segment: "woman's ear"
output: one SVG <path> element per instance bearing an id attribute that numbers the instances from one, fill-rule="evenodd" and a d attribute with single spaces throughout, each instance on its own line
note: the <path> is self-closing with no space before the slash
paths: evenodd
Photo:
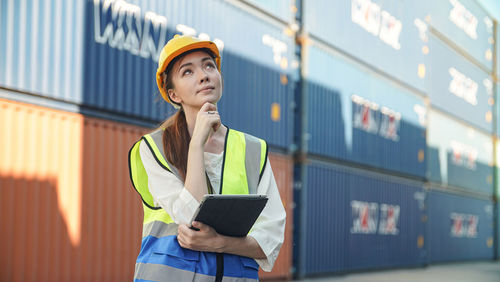
<path id="1" fill-rule="evenodd" d="M 176 93 L 173 89 L 168 89 L 167 93 L 171 101 L 172 101 L 178 104 L 181 104 L 182 100 Z"/>

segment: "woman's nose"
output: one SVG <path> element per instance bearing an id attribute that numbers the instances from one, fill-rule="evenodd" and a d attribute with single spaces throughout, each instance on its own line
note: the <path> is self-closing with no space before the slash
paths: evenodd
<path id="1" fill-rule="evenodd" d="M 200 82 L 209 81 L 209 79 L 208 74 L 204 71 L 202 71 L 201 74 Z"/>

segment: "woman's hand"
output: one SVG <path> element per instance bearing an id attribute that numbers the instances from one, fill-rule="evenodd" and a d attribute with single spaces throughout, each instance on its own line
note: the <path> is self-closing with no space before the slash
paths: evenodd
<path id="1" fill-rule="evenodd" d="M 198 231 L 189 228 L 186 224 L 179 225 L 177 238 L 179 243 L 181 247 L 191 249 L 191 250 L 213 252 L 222 252 L 224 248 L 224 236 L 219 235 L 213 228 L 207 225 L 200 222 L 194 221 L 192 226 L 200 230 Z"/>
<path id="2" fill-rule="evenodd" d="M 216 107 L 213 103 L 206 102 L 201 108 L 197 115 L 196 121 L 191 140 L 196 145 L 204 146 L 211 134 L 219 129 L 221 125 L 220 117 Z"/>

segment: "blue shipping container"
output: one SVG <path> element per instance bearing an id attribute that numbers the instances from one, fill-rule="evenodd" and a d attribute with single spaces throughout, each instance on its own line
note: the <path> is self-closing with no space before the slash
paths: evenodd
<path id="1" fill-rule="evenodd" d="M 471 191 L 478 192 L 488 195 L 493 195 L 493 141 L 492 136 L 483 133 L 471 127 L 458 122 L 449 117 L 435 110 L 431 110 L 428 114 L 428 150 L 427 154 L 428 158 L 428 177 L 431 182 L 446 184 L 467 189 Z"/>
<path id="2" fill-rule="evenodd" d="M 34 0 L 24 1 L 6 0 L 0 2 L 0 86 L 70 102 L 78 102 L 82 100 L 82 85 L 83 41 L 84 21 L 83 12 L 85 1 L 65 1 L 61 0 L 47 1 Z"/>
<path id="3" fill-rule="evenodd" d="M 308 153 L 330 157 L 395 171 L 423 178 L 426 170 L 425 153 L 425 130 L 426 107 L 422 97 L 415 95 L 410 91 L 337 53 L 315 46 L 313 42 L 307 49 L 307 61 L 305 70 L 307 115 L 306 131 L 310 136 L 308 140 Z"/>
<path id="4" fill-rule="evenodd" d="M 438 262 L 483 259 L 493 259 L 493 202 L 485 200 L 465 197 L 457 195 L 431 190 L 427 195 L 428 229 L 427 240 L 429 252 L 429 262 Z"/>
<path id="5" fill-rule="evenodd" d="M 295 225 L 300 234 L 294 248 L 295 267 L 301 277 L 313 275 L 362 269 L 408 266 L 423 264 L 426 258 L 425 243 L 424 205 L 425 195 L 422 182 L 417 182 L 382 174 L 324 163 L 312 161 L 307 165 L 304 186 L 300 191 L 298 213 L 294 213 Z"/>
<path id="6" fill-rule="evenodd" d="M 430 38 L 430 60 L 428 86 L 429 95 L 432 105 L 490 133 L 493 133 L 493 116 L 492 112 L 493 108 L 493 83 L 489 75 L 447 46 L 441 41 L 432 35 Z"/>
<path id="7" fill-rule="evenodd" d="M 453 42 L 457 46 L 462 49 L 476 60 L 491 73 L 493 66 L 494 41 L 493 36 L 493 20 L 479 5 L 476 0 L 455 0 L 443 1 L 425 0 L 423 1 L 418 1 L 419 6 L 424 13 L 428 24 L 444 36 Z"/>
<path id="8" fill-rule="evenodd" d="M 265 139 L 272 145 L 288 148 L 292 139 L 290 103 L 293 97 L 292 83 L 287 80 L 292 72 L 294 40 L 283 33 L 283 27 L 274 25 L 222 0 L 199 1 L 140 1 L 133 4 L 121 1 L 111 2 L 87 1 L 86 12 L 85 56 L 83 104 L 145 120 L 161 121 L 174 111 L 161 100 L 155 82 L 155 74 L 159 53 L 164 43 L 176 33 L 190 34 L 203 38 L 211 38 L 222 50 L 222 73 L 224 77 L 224 93 L 219 107 L 223 120 L 230 127 L 248 132 Z"/>
<path id="9" fill-rule="evenodd" d="M 349 1 L 309 0 L 304 2 L 304 29 L 309 33 L 381 71 L 415 88 L 424 94 L 425 90 L 424 78 L 425 76 L 427 42 L 428 38 L 427 26 L 424 20 L 419 1 L 381 0 L 353 0 Z"/>

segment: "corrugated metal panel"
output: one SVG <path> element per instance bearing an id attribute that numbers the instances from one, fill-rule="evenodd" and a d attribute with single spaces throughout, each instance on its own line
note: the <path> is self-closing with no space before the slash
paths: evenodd
<path id="1" fill-rule="evenodd" d="M 295 265 L 300 276 L 360 269 L 417 265 L 425 262 L 424 224 L 423 220 L 425 195 L 422 182 L 416 182 L 381 174 L 318 162 L 310 162 L 306 169 L 307 173 L 305 185 L 302 189 L 301 223 L 297 228 L 301 228 L 301 238 L 296 249 L 300 252 L 298 265 Z"/>
<path id="2" fill-rule="evenodd" d="M 493 203 L 490 201 L 465 197 L 436 191 L 430 191 L 427 197 L 428 221 L 428 234 L 429 262 L 437 262 L 467 260 L 480 259 L 489 259 L 493 258 Z"/>
<path id="3" fill-rule="evenodd" d="M 434 110 L 429 111 L 428 140 L 428 177 L 430 181 L 468 189 L 490 195 L 493 193 L 493 141 L 492 136 L 487 135 L 471 127 L 458 122 L 445 115 Z"/>
<path id="4" fill-rule="evenodd" d="M 271 272 L 264 272 L 260 270 L 259 275 L 260 279 L 265 280 L 287 279 L 291 278 L 292 256 L 293 232 L 293 181 L 292 177 L 293 161 L 291 157 L 274 153 L 270 153 L 269 156 L 270 161 L 282 201 L 286 211 L 287 215 L 285 230 L 285 240 L 281 248 L 280 253 Z"/>
<path id="5" fill-rule="evenodd" d="M 492 113 L 493 107 L 493 83 L 489 75 L 447 46 L 441 41 L 434 36 L 430 36 L 430 73 L 428 81 L 428 88 L 431 104 L 488 132 L 493 132 L 493 117 Z"/>
<path id="6" fill-rule="evenodd" d="M 297 7 L 295 5 L 295 0 L 274 1 L 260 0 L 243 0 L 243 1 L 250 3 L 275 16 L 286 22 L 290 22 L 294 19 L 295 13 L 293 12 L 297 10 Z"/>
<path id="7" fill-rule="evenodd" d="M 493 114 L 494 118 L 496 114 L 496 125 L 495 132 L 497 137 L 500 137 L 500 94 L 500 85 L 499 83 L 496 83 L 496 87 L 494 103 L 494 111 L 496 111 L 494 115 Z M 500 44 L 498 49 L 500 50 Z M 498 82 L 498 78 L 497 81 Z"/>
<path id="8" fill-rule="evenodd" d="M 310 135 L 308 139 L 308 153 L 355 162 L 425 178 L 426 163 L 425 158 L 425 126 L 426 106 L 422 98 L 392 82 L 340 55 L 318 47 L 313 44 L 307 50 L 306 76 L 307 124 L 306 132 Z"/>
<path id="9" fill-rule="evenodd" d="M 6 0 L 1 2 L 0 15 L 0 56 L 0 86 L 19 90 L 68 101 L 77 102 L 82 102 L 82 55 L 83 17 L 84 1 L 71 1 L 55 0 L 51 1 L 29 0 Z"/>
<path id="10" fill-rule="evenodd" d="M 265 138 L 271 145 L 287 147 L 291 144 L 292 132 L 290 128 L 291 112 L 289 108 L 293 90 L 288 80 L 292 71 L 294 39 L 284 33 L 284 26 L 277 26 L 224 1 L 220 0 L 200 1 L 138 1 L 126 4 L 120 1 L 110 3 L 95 1 L 86 1 L 85 68 L 84 104 L 144 119 L 161 121 L 173 110 L 162 101 L 154 102 L 159 97 L 154 78 L 157 57 L 164 42 L 174 34 L 183 32 L 210 38 L 223 47 L 222 60 L 222 70 L 225 81 L 224 95 L 219 106 L 223 119 L 229 121 L 228 126 Z M 234 30 L 243 31 L 236 34 Z"/>
<path id="11" fill-rule="evenodd" d="M 496 207 L 497 216 L 496 219 L 496 242 L 495 242 L 497 250 L 496 257 L 497 260 L 500 256 L 500 222 L 499 224 L 500 218 L 500 208 L 497 200 Z"/>
<path id="12" fill-rule="evenodd" d="M 427 46 L 427 27 L 422 16 L 421 9 L 417 8 L 421 1 L 377 0 L 362 0 L 340 1 L 318 0 L 314 1 L 304 1 L 304 29 L 311 34 L 353 56 L 365 62 L 391 76 L 425 93 L 424 81 L 425 73 L 425 54 Z"/>
<path id="13" fill-rule="evenodd" d="M 500 142 L 497 140 L 496 139 L 494 146 L 496 146 L 496 161 L 495 168 L 497 177 L 496 182 L 495 184 L 494 182 L 494 188 L 495 194 L 500 201 L 500 183 L 499 179 L 500 175 L 500 164 L 499 166 L 500 158 Z"/>
<path id="14" fill-rule="evenodd" d="M 132 280 L 135 267 L 135 262 L 140 248 L 142 233 L 142 202 L 130 183 L 128 167 L 128 152 L 133 143 L 149 130 L 143 128 L 92 118 L 85 118 L 83 129 L 82 172 L 82 237 L 87 238 L 81 242 L 81 255 L 83 263 L 79 274 L 74 275 L 83 281 L 123 281 Z"/>
<path id="15" fill-rule="evenodd" d="M 453 42 L 457 46 L 462 49 L 490 71 L 492 71 L 493 63 L 494 42 L 493 35 L 493 19 L 489 17 L 485 11 L 478 5 L 477 1 L 471 0 L 460 0 L 440 1 L 427 0 L 423 1 L 419 1 L 417 7 L 421 9 L 425 14 L 425 18 L 428 24 L 438 32 Z"/>
<path id="16" fill-rule="evenodd" d="M 0 215 L 5 230 L 0 235 L 1 248 L 4 252 L 1 262 L 3 266 L 0 275 L 1 281 L 123 281 L 132 279 L 136 255 L 140 247 L 142 211 L 140 202 L 128 179 L 127 154 L 129 147 L 145 131 L 136 127 L 94 119 L 85 118 L 81 115 L 48 109 L 0 99 L 0 128 L 4 136 L 0 140 Z"/>

